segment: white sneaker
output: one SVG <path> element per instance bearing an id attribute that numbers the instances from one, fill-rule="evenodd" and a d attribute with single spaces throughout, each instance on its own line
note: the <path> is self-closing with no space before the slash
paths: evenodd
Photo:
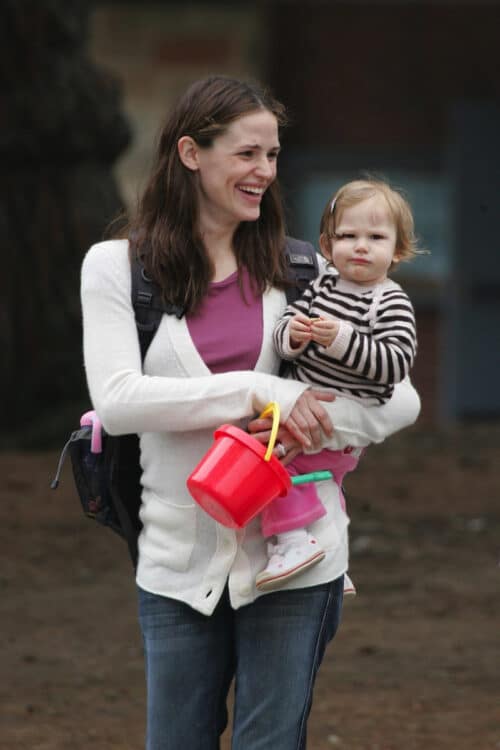
<path id="1" fill-rule="evenodd" d="M 266 568 L 256 576 L 256 588 L 261 591 L 269 591 L 280 587 L 284 583 L 321 561 L 325 556 L 325 552 L 319 545 L 317 539 L 308 533 L 306 539 L 302 542 L 297 542 L 275 545 L 268 542 L 268 553 L 270 557 Z"/>
<path id="2" fill-rule="evenodd" d="M 344 573 L 344 595 L 356 595 L 356 589 L 351 579 L 347 573 Z"/>

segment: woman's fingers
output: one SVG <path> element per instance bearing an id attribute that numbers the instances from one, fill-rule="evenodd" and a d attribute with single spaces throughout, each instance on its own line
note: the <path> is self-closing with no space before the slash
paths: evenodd
<path id="1" fill-rule="evenodd" d="M 291 462 L 298 454 L 302 452 L 302 446 L 301 442 L 294 438 L 286 428 L 282 426 L 279 430 L 273 454 L 277 457 L 284 466 Z M 249 431 L 258 441 L 267 446 L 271 435 L 271 419 L 254 419 L 248 426 Z M 283 449 L 285 452 L 283 456 Z"/>
<path id="2" fill-rule="evenodd" d="M 322 401 L 332 402 L 336 398 L 332 392 L 308 389 L 301 394 L 288 418 L 278 433 L 278 441 L 283 443 L 287 449 L 296 448 L 298 443 L 301 449 L 319 449 L 322 445 L 322 433 L 330 437 L 333 433 L 333 427 L 330 417 L 322 405 Z M 271 435 L 272 420 L 268 418 L 256 418 L 248 423 L 248 430 L 260 443 L 267 444 Z"/>
<path id="3" fill-rule="evenodd" d="M 252 432 L 252 437 L 253 437 L 260 442 L 267 445 L 271 436 L 271 430 L 264 430 L 262 431 Z"/>
<path id="4" fill-rule="evenodd" d="M 267 432 L 268 440 L 271 432 L 272 423 L 272 419 L 268 418 L 255 418 L 248 423 L 247 428 L 249 432 L 255 436 L 255 433 L 263 433 Z"/>
<path id="5" fill-rule="evenodd" d="M 302 448 L 303 447 L 299 446 L 297 447 L 291 448 L 284 457 L 280 459 L 280 461 L 283 465 L 284 466 L 288 465 L 294 458 L 302 452 Z"/>
<path id="6" fill-rule="evenodd" d="M 286 423 L 286 425 L 290 432 L 300 443 L 304 449 L 309 449 L 314 447 L 313 438 L 310 431 L 302 418 L 298 419 L 294 417 L 290 416 Z"/>
<path id="7" fill-rule="evenodd" d="M 321 401 L 330 402 L 334 402 L 336 395 L 328 391 L 312 390 L 307 392 L 315 399 L 311 402 L 314 415 L 319 422 L 322 430 L 327 436 L 331 437 L 333 434 L 334 428 L 330 417 L 328 413 L 321 404 Z"/>
<path id="8" fill-rule="evenodd" d="M 307 390 L 298 399 L 285 425 L 296 439 L 306 448 L 320 449 L 322 442 L 322 432 L 331 437 L 333 433 L 333 426 L 329 416 L 320 401 L 332 401 L 336 398 L 330 392 Z"/>

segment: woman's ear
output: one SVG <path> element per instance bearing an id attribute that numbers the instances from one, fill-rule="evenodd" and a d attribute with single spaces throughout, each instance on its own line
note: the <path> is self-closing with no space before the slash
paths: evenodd
<path id="1" fill-rule="evenodd" d="M 332 263 L 332 249 L 331 245 L 333 239 L 324 233 L 320 235 L 319 241 L 320 249 L 322 254 L 328 262 Z"/>
<path id="2" fill-rule="evenodd" d="M 178 141 L 177 146 L 179 157 L 184 166 L 193 171 L 197 171 L 199 169 L 198 150 L 198 146 L 192 137 L 188 136 L 182 136 Z"/>

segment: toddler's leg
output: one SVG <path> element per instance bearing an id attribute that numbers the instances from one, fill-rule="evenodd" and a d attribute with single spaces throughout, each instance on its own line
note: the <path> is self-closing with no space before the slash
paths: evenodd
<path id="1" fill-rule="evenodd" d="M 311 567 L 319 563 L 325 556 L 325 552 L 320 546 L 316 538 L 305 529 L 294 529 L 277 535 L 277 544 L 268 543 L 269 560 L 265 569 L 256 576 L 256 586 L 261 591 L 270 591 L 278 588 L 291 579 L 299 575 Z"/>
<path id="2" fill-rule="evenodd" d="M 318 495 L 315 484 L 309 483 L 301 485 L 292 486 L 286 496 L 277 498 L 264 508 L 261 514 L 261 524 L 263 534 L 266 538 L 292 530 L 306 527 L 325 515 L 326 511 Z"/>

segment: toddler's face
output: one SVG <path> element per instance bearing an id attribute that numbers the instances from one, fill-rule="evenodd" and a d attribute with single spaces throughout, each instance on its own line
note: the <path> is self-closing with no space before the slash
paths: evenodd
<path id="1" fill-rule="evenodd" d="M 344 209 L 337 219 L 335 237 L 323 239 L 321 244 L 323 252 L 331 261 L 343 279 L 365 286 L 369 286 L 385 281 L 390 266 L 399 260 L 396 251 L 397 230 L 385 198 L 381 195 L 375 195 L 357 204 Z"/>

